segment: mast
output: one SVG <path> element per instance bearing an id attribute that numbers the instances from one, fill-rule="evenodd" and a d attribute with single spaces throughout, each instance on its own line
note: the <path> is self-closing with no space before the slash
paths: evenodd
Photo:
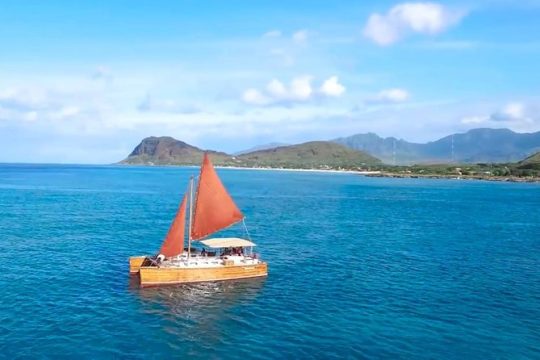
<path id="1" fill-rule="evenodd" d="M 191 255 L 191 238 L 192 240 L 191 231 L 192 225 L 193 205 L 193 183 L 194 179 L 192 175 L 190 179 L 189 200 L 189 205 L 190 203 L 189 212 L 189 223 L 188 242 L 188 246 L 187 263 L 189 266 L 189 262 Z"/>

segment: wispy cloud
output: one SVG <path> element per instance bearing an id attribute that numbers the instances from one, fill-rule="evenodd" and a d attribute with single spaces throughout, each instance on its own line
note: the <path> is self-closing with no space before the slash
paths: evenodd
<path id="1" fill-rule="evenodd" d="M 486 115 L 475 115 L 462 117 L 461 123 L 467 125 L 498 126 L 502 125 L 516 129 L 528 129 L 529 127 L 534 128 L 534 124 L 540 121 L 540 117 L 537 116 L 537 109 L 532 105 L 514 101 L 506 104 L 490 114 Z"/>
<path id="2" fill-rule="evenodd" d="M 103 80 L 112 81 L 113 79 L 113 75 L 111 69 L 108 67 L 103 65 L 99 65 L 101 66 L 96 67 L 95 71 L 93 72 L 91 77 L 95 80 Z"/>
<path id="3" fill-rule="evenodd" d="M 192 114 L 197 113 L 202 111 L 200 107 L 192 104 L 183 104 L 177 101 L 169 99 L 155 99 L 148 94 L 138 106 L 138 110 L 142 112 L 174 113 L 185 114 Z"/>
<path id="4" fill-rule="evenodd" d="M 490 116 L 489 119 L 493 121 L 507 122 L 512 121 L 529 121 L 530 119 L 526 114 L 525 104 L 518 102 L 513 102 L 507 104 L 501 109 Z"/>
<path id="5" fill-rule="evenodd" d="M 271 30 L 263 34 L 263 38 L 277 38 L 282 36 L 282 32 L 279 30 Z"/>
<path id="6" fill-rule="evenodd" d="M 262 37 L 264 39 L 281 39 L 291 41 L 296 44 L 305 44 L 308 40 L 310 33 L 307 29 L 300 29 L 295 31 L 289 35 L 285 34 L 283 31 L 276 29 L 270 30 L 263 34 Z"/>
<path id="7" fill-rule="evenodd" d="M 301 29 L 303 30 L 299 30 L 294 33 L 293 32 L 292 39 L 293 41 L 298 44 L 303 44 L 307 42 L 308 38 L 308 31 L 305 29 Z"/>
<path id="8" fill-rule="evenodd" d="M 445 50 L 466 50 L 478 48 L 481 44 L 475 41 L 429 41 L 416 44 L 415 43 L 415 47 L 424 49 Z"/>
<path id="9" fill-rule="evenodd" d="M 409 92 L 403 89 L 396 88 L 389 89 L 383 90 L 378 93 L 374 96 L 368 98 L 366 101 L 367 104 L 390 104 L 401 103 L 407 101 L 410 97 Z"/>
<path id="10" fill-rule="evenodd" d="M 374 13 L 369 17 L 364 29 L 364 35 L 371 40 L 379 45 L 384 46 L 390 45 L 411 34 L 425 34 L 432 35 L 440 33 L 459 22 L 465 16 L 465 12 L 452 9 L 440 4 L 432 2 L 418 2 L 416 3 L 405 3 L 399 4 L 393 7 L 385 14 Z"/>

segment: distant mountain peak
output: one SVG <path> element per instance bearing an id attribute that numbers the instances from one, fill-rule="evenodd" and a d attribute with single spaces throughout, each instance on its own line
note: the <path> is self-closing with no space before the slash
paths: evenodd
<path id="1" fill-rule="evenodd" d="M 532 133 L 516 133 L 511 130 L 504 128 L 493 129 L 489 128 L 475 128 L 462 133 L 451 134 L 437 140 L 424 143 L 415 143 L 393 138 L 382 138 L 373 133 L 363 134 L 358 134 L 347 137 L 335 139 L 334 141 L 354 149 L 363 150 L 391 164 L 434 163 L 465 162 L 463 163 L 486 162 L 510 162 L 520 160 L 534 152 L 540 150 L 540 132 Z"/>
<path id="2" fill-rule="evenodd" d="M 199 165 L 203 157 L 205 150 L 201 149 L 169 136 L 152 136 L 143 139 L 134 149 L 127 158 L 119 162 L 125 164 L 144 164 L 167 165 L 175 165 L 179 164 L 186 165 Z M 222 152 L 210 151 L 213 159 L 216 163 L 220 163 L 232 161 L 231 156 Z"/>
<path id="3" fill-rule="evenodd" d="M 269 149 L 278 147 L 287 146 L 291 144 L 276 142 L 272 142 L 268 143 L 259 145 L 243 150 L 235 152 L 234 155 L 240 155 L 256 151 Z"/>
<path id="4" fill-rule="evenodd" d="M 264 166 L 291 168 L 350 168 L 378 164 L 382 161 L 364 152 L 348 148 L 340 144 L 328 141 L 312 141 L 295 145 L 283 146 L 247 153 L 239 157 L 249 166 L 266 167 Z"/>
<path id="5" fill-rule="evenodd" d="M 351 168 L 358 167 L 368 164 L 378 164 L 380 160 L 360 151 L 350 149 L 342 145 L 327 141 L 314 141 L 303 144 L 279 146 L 268 149 L 254 151 L 234 157 L 221 152 L 209 151 L 213 162 L 217 165 L 263 167 L 302 168 Z M 149 137 L 144 139 L 135 148 L 128 157 L 119 163 L 125 164 L 158 165 L 199 165 L 202 159 L 204 151 L 196 147 L 170 137 Z"/>
<path id="6" fill-rule="evenodd" d="M 143 139 L 139 145 L 135 147 L 135 148 L 129 156 L 144 155 L 144 154 L 154 156 L 160 152 L 164 148 L 171 148 L 169 147 L 180 149 L 190 149 L 203 151 L 182 141 L 174 139 L 173 137 L 167 136 L 162 136 L 158 137 L 152 136 Z"/>

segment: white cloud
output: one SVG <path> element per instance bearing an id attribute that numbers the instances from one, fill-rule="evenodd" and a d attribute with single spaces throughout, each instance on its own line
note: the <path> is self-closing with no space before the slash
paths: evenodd
<path id="1" fill-rule="evenodd" d="M 171 113 L 175 113 L 188 114 L 200 112 L 201 110 L 198 106 L 192 105 L 188 105 L 182 104 L 177 101 L 169 99 L 155 99 L 148 94 L 138 106 L 138 110 L 142 112 L 150 112 Z"/>
<path id="2" fill-rule="evenodd" d="M 251 88 L 245 91 L 242 96 L 242 99 L 245 103 L 255 105 L 267 105 L 272 102 L 272 99 L 264 95 L 259 91 L 256 89 Z"/>
<path id="3" fill-rule="evenodd" d="M 264 90 L 259 90 L 251 88 L 245 91 L 242 96 L 242 100 L 246 103 L 253 105 L 263 106 L 268 105 L 289 105 L 293 103 L 297 103 L 306 102 L 318 98 L 339 97 L 346 91 L 345 87 L 339 83 L 337 76 L 333 76 L 325 80 L 318 89 L 314 88 L 312 84 L 314 77 L 307 75 L 294 77 L 290 82 L 288 86 L 279 80 L 275 79 L 271 80 L 266 86 Z"/>
<path id="4" fill-rule="evenodd" d="M 301 29 L 303 30 L 299 30 L 294 33 L 293 32 L 292 39 L 293 41 L 298 44 L 302 44 L 306 42 L 308 38 L 308 31 L 305 29 Z"/>
<path id="5" fill-rule="evenodd" d="M 511 102 L 513 103 L 509 103 L 500 110 L 494 113 L 490 116 L 490 120 L 495 121 L 499 121 L 503 122 L 528 120 L 525 111 L 525 105 L 521 103 L 515 102 Z"/>
<path id="6" fill-rule="evenodd" d="M 277 99 L 286 98 L 287 96 L 287 90 L 284 84 L 278 80 L 274 79 L 268 83 L 267 88 L 268 93 L 273 97 Z"/>
<path id="7" fill-rule="evenodd" d="M 302 44 L 306 43 L 309 37 L 309 31 L 306 29 L 301 29 L 294 32 L 290 35 L 290 40 L 297 44 Z M 272 30 L 267 32 L 262 35 L 262 38 L 267 39 L 276 39 L 284 37 L 284 33 L 280 30 Z M 288 34 L 287 37 L 288 39 Z"/>
<path id="8" fill-rule="evenodd" d="M 0 91 L 0 107 L 7 109 L 18 110 L 29 110 L 49 108 L 51 107 L 51 101 L 46 91 L 35 87 L 25 88 L 10 88 Z"/>
<path id="9" fill-rule="evenodd" d="M 393 88 L 380 91 L 378 94 L 368 99 L 366 102 L 372 104 L 382 104 L 399 103 L 407 101 L 410 97 L 410 94 L 406 90 L 398 88 Z"/>
<path id="10" fill-rule="evenodd" d="M 90 121 L 101 109 L 103 105 L 103 99 L 91 88 L 87 89 L 71 87 L 61 90 L 50 87 L 44 87 L 34 86 L 32 87 L 16 87 L 3 90 L 0 90 L 0 120 L 10 123 L 27 123 L 34 122 L 42 125 L 55 123 L 62 127 L 65 120 L 79 120 Z"/>
<path id="11" fill-rule="evenodd" d="M 418 44 L 417 45 L 418 48 L 425 49 L 448 50 L 468 50 L 478 48 L 482 44 L 474 41 L 457 41 L 429 41 Z"/>
<path id="12" fill-rule="evenodd" d="M 488 115 L 478 115 L 462 117 L 460 122 L 465 125 L 477 125 L 497 127 L 504 126 L 512 129 L 516 131 L 535 131 L 540 123 L 540 119 L 537 115 L 539 110 L 536 106 L 534 102 L 525 103 L 521 102 L 509 102 L 498 110 L 493 112 L 490 115 L 487 110 Z"/>
<path id="13" fill-rule="evenodd" d="M 476 115 L 474 116 L 467 116 L 462 118 L 461 121 L 462 124 L 480 124 L 485 122 L 489 120 L 489 117 L 487 116 L 480 116 Z"/>
<path id="14" fill-rule="evenodd" d="M 304 101 L 309 99 L 313 93 L 313 89 L 311 85 L 312 77 L 310 76 L 303 76 L 295 78 L 291 81 L 289 92 L 289 96 L 291 100 Z"/>
<path id="15" fill-rule="evenodd" d="M 279 30 L 273 30 L 269 31 L 264 34 L 263 33 L 263 38 L 275 38 L 280 37 L 282 36 L 282 32 Z"/>
<path id="16" fill-rule="evenodd" d="M 53 118 L 61 120 L 64 119 L 73 117 L 77 115 L 81 112 L 80 108 L 76 106 L 63 106 L 57 111 L 52 114 L 51 114 Z"/>
<path id="17" fill-rule="evenodd" d="M 332 76 L 323 83 L 319 91 L 323 94 L 327 96 L 334 97 L 338 97 L 342 95 L 345 91 L 345 87 L 341 84 L 340 84 L 337 76 Z"/>
<path id="18" fill-rule="evenodd" d="M 38 118 L 38 112 L 36 111 L 30 111 L 26 113 L 22 116 L 22 118 L 23 120 L 29 122 L 33 122 L 37 120 Z"/>
<path id="19" fill-rule="evenodd" d="M 393 7 L 385 14 L 381 14 L 375 13 L 370 16 L 364 28 L 364 35 L 376 43 L 383 46 L 392 44 L 410 34 L 415 33 L 432 35 L 437 34 L 442 32 L 451 26 L 457 24 L 463 17 L 466 13 L 450 9 L 440 4 L 432 2 L 418 2 L 416 3 L 405 3 L 399 4 Z"/>
<path id="20" fill-rule="evenodd" d="M 92 75 L 92 79 L 97 80 L 101 79 L 111 81 L 113 78 L 112 72 L 110 68 L 106 66 L 101 65 L 97 67 Z"/>

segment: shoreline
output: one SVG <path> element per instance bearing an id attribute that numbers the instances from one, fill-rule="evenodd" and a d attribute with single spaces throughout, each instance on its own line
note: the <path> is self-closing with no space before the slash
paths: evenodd
<path id="1" fill-rule="evenodd" d="M 281 168 L 259 167 L 228 166 L 220 165 L 216 165 L 216 169 L 246 170 L 267 171 L 303 172 L 338 174 L 348 174 L 361 175 L 367 177 L 415 179 L 426 179 L 459 180 L 470 180 L 487 181 L 504 182 L 527 183 L 540 183 L 540 177 L 495 176 L 469 175 L 445 174 L 424 174 L 402 173 L 387 172 L 382 170 L 375 170 L 371 171 L 365 170 L 312 169 L 296 168 Z M 199 167 L 195 165 L 171 165 L 127 164 L 113 164 L 116 165 L 127 166 L 170 167 Z"/>
<path id="2" fill-rule="evenodd" d="M 233 166 L 214 166 L 217 168 L 222 169 L 245 170 L 276 171 L 303 172 L 329 173 L 340 174 L 350 174 L 361 175 L 366 177 L 381 178 L 414 179 L 467 180 L 489 181 L 500 182 L 529 183 L 540 183 L 540 178 L 538 177 L 495 176 L 468 175 L 440 174 L 409 174 L 385 172 L 380 170 L 373 171 L 351 170 L 321 169 L 280 168 L 241 167 Z"/>
<path id="3" fill-rule="evenodd" d="M 402 178 L 409 179 L 435 179 L 458 180 L 472 180 L 487 181 L 504 182 L 527 183 L 540 183 L 540 178 L 536 177 L 527 177 L 505 176 L 491 176 L 469 175 L 458 175 L 430 174 L 409 174 L 385 172 L 380 172 L 376 174 L 365 174 L 366 177 Z"/>
<path id="4" fill-rule="evenodd" d="M 354 174 L 365 175 L 373 175 L 380 174 L 380 171 L 372 171 L 350 170 L 323 169 L 313 169 L 291 168 L 272 168 L 250 167 L 226 166 L 217 166 L 216 164 L 215 168 L 221 169 L 244 170 L 249 170 L 272 171 L 278 171 L 301 172 L 306 172 L 329 173 Z"/>

